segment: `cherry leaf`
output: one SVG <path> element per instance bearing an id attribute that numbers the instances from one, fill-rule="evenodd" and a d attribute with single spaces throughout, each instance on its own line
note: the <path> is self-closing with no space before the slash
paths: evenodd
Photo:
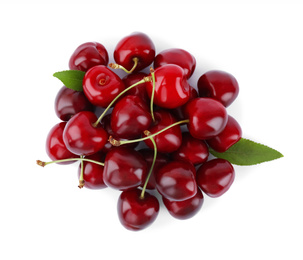
<path id="1" fill-rule="evenodd" d="M 210 153 L 214 155 L 215 157 L 225 159 L 231 163 L 237 165 L 241 165 L 246 166 L 258 164 L 269 161 L 277 159 L 283 157 L 281 153 L 274 149 L 262 144 L 249 140 L 250 139 L 241 138 L 237 143 L 232 146 L 226 151 L 222 153 L 217 152 L 210 148 Z"/>
<path id="2" fill-rule="evenodd" d="M 85 73 L 85 72 L 78 70 L 66 70 L 64 71 L 60 71 L 53 74 L 53 76 L 57 78 L 62 81 L 63 84 L 68 88 L 72 89 L 76 91 L 83 91 L 83 80 Z"/>

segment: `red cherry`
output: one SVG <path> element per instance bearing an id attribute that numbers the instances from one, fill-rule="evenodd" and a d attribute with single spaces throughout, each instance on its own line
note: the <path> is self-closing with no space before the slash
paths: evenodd
<path id="1" fill-rule="evenodd" d="M 111 102 L 119 93 L 125 89 L 124 83 L 122 81 L 116 74 L 107 67 L 102 65 L 94 67 L 87 71 L 84 77 L 83 82 L 83 90 L 89 101 L 96 106 L 100 106 L 101 107 L 106 108 Z"/>
<path id="2" fill-rule="evenodd" d="M 84 161 L 83 164 L 83 177 L 84 183 L 85 181 L 84 187 L 91 189 L 102 189 L 107 187 L 103 180 L 103 169 L 104 167 L 98 164 L 92 162 Z M 85 158 L 85 159 L 89 159 L 100 162 L 103 162 L 105 157 L 103 153 L 98 152 L 94 154 L 86 157 Z M 80 164 L 78 172 L 78 177 L 80 177 L 81 169 L 81 164 Z"/>
<path id="3" fill-rule="evenodd" d="M 201 188 L 204 193 L 213 198 L 218 197 L 222 195 L 229 189 L 233 182 L 235 178 L 235 174 L 233 166 L 226 160 L 222 159 L 213 159 L 201 165 L 197 172 L 196 178 L 198 186 Z"/>
<path id="4" fill-rule="evenodd" d="M 197 192 L 197 184 L 195 180 L 195 170 L 194 166 L 190 163 L 185 161 L 174 161 L 169 163 L 160 169 L 157 173 L 155 177 L 156 181 L 156 187 L 159 193 L 164 197 L 168 199 L 176 201 L 180 201 L 188 199 L 193 197 Z"/>
<path id="5" fill-rule="evenodd" d="M 115 48 L 114 53 L 114 59 L 116 63 L 124 67 L 125 69 L 130 70 L 134 67 L 134 58 L 138 58 L 138 63 L 133 72 L 137 72 L 145 68 L 150 65 L 153 61 L 155 56 L 155 47 L 152 41 L 146 34 L 138 32 L 134 32 L 120 40 Z"/>
<path id="6" fill-rule="evenodd" d="M 127 91 L 127 95 L 132 95 L 139 96 L 144 102 L 148 104 L 150 101 L 146 91 L 146 83 L 142 83 L 134 87 Z M 143 79 L 143 78 L 148 76 L 147 74 L 142 72 L 137 72 L 139 73 L 127 74 L 122 80 L 125 86 L 125 88 L 127 88 L 138 82 Z"/>
<path id="7" fill-rule="evenodd" d="M 104 167 L 103 176 L 105 184 L 110 187 L 115 189 L 124 190 L 128 190 L 140 186 L 145 180 L 148 171 L 147 164 L 142 155 L 138 152 L 132 149 L 125 147 L 121 146 L 119 147 L 113 147 L 107 154 L 104 163 Z"/>
<path id="8" fill-rule="evenodd" d="M 160 206 L 157 198 L 145 191 L 144 198 L 140 198 L 141 191 L 138 189 L 133 189 L 135 190 L 123 191 L 118 200 L 117 208 L 119 219 L 122 225 L 127 229 L 134 231 L 138 231 L 143 229 L 147 227 L 154 222 L 158 215 Z"/>
<path id="9" fill-rule="evenodd" d="M 97 65 L 107 65 L 108 63 L 108 55 L 107 51 L 103 45 L 99 43 L 95 42 L 88 42 L 79 46 L 74 52 L 71 57 L 69 61 L 69 68 L 72 70 L 77 70 L 86 71 L 93 67 Z"/>
<path id="10" fill-rule="evenodd" d="M 163 51 L 156 55 L 154 62 L 154 68 L 157 68 L 167 64 L 175 64 L 179 66 L 184 70 L 185 76 L 188 80 L 190 78 L 194 71 L 196 66 L 196 61 L 193 55 L 186 51 L 182 49 L 175 48 L 171 48 Z"/>
<path id="11" fill-rule="evenodd" d="M 54 161 L 64 159 L 73 158 L 77 158 L 78 156 L 69 151 L 66 146 L 64 142 L 62 137 L 64 129 L 66 125 L 66 122 L 61 122 L 52 127 L 49 133 L 48 134 L 46 141 L 46 151 L 49 157 Z M 57 164 L 69 164 L 75 162 L 73 161 L 69 161 L 67 162 L 62 162 Z"/>
<path id="12" fill-rule="evenodd" d="M 181 160 L 185 160 L 190 162 L 195 165 L 200 164 L 206 161 L 208 157 L 209 154 L 208 147 L 205 142 L 205 141 L 197 139 L 191 136 L 189 132 L 183 132 L 182 135 L 182 141 L 181 145 L 178 150 L 173 153 L 172 156 L 175 161 Z"/>
<path id="13" fill-rule="evenodd" d="M 185 108 L 185 113 L 187 117 L 188 115 L 189 121 L 188 128 L 191 135 L 198 139 L 208 139 L 213 137 L 217 135 L 222 132 L 226 125 L 228 117 L 227 112 L 224 106 L 219 102 L 213 99 L 209 98 L 196 98 L 190 101 L 189 101 Z"/>
<path id="14" fill-rule="evenodd" d="M 209 146 L 213 149 L 218 152 L 224 152 L 228 150 L 229 148 L 240 140 L 242 136 L 242 131 L 240 126 L 236 120 L 232 117 L 228 115 L 228 119 L 227 124 L 223 131 L 215 137 L 211 138 L 206 141 Z"/>
<path id="15" fill-rule="evenodd" d="M 87 111 L 82 111 L 73 116 L 67 123 L 63 133 L 63 139 L 66 146 L 69 150 L 75 154 L 80 155 L 90 155 L 95 153 L 101 150 L 107 141 L 108 137 L 106 132 L 99 123 L 96 127 L 92 125 L 97 121 L 97 117 L 93 112 Z"/>
<path id="16" fill-rule="evenodd" d="M 112 130 L 117 137 L 128 139 L 135 138 L 141 135 L 144 130 L 148 129 L 152 121 L 151 115 L 148 107 L 140 97 L 136 96 L 129 96 L 124 97 L 116 103 L 111 115 L 111 126 Z"/>
<path id="17" fill-rule="evenodd" d="M 160 152 L 166 153 L 170 153 L 177 150 L 180 146 L 182 141 L 182 134 L 181 129 L 179 125 L 177 125 L 159 134 L 154 137 L 153 138 L 157 146 L 157 150 Z M 159 110 L 154 113 L 155 121 L 155 123 L 147 130 L 152 134 L 153 134 L 171 125 L 176 122 L 176 120 L 172 114 L 165 110 Z M 144 141 L 147 146 L 153 149 L 153 143 L 149 140 L 151 139 L 148 139 Z"/>
<path id="18" fill-rule="evenodd" d="M 183 105 L 189 100 L 190 94 L 190 87 L 187 81 L 185 76 L 184 71 L 180 66 L 173 64 L 167 64 L 155 69 L 154 76 L 155 74 L 155 83 L 154 100 L 154 104 L 155 104 L 163 108 L 173 109 Z M 153 89 L 153 82 L 146 82 L 146 89 L 149 97 L 153 96 L 152 95 Z"/>
<path id="19" fill-rule="evenodd" d="M 200 77 L 198 81 L 198 88 L 200 97 L 209 97 L 217 100 L 222 103 L 227 108 L 237 97 L 239 92 L 239 88 L 238 83 L 234 76 L 224 71 L 213 70 L 207 72 Z"/>
<path id="20" fill-rule="evenodd" d="M 198 213 L 202 206 L 204 201 L 204 198 L 202 193 L 200 189 L 198 187 L 196 195 L 189 199 L 182 201 L 175 201 L 162 197 L 163 202 L 169 213 L 174 217 L 181 220 L 188 219 L 192 217 Z"/>
<path id="21" fill-rule="evenodd" d="M 74 115 L 81 111 L 90 111 L 94 112 L 95 108 L 88 100 L 83 92 L 73 90 L 63 86 L 59 91 L 56 97 L 55 102 L 55 111 L 57 116 L 63 121 L 67 121 Z"/>

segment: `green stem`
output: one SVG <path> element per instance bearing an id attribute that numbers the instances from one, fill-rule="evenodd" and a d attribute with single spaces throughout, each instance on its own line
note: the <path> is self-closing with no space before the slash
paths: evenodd
<path id="1" fill-rule="evenodd" d="M 43 167 L 50 164 L 55 163 L 67 162 L 72 161 L 85 161 L 94 163 L 99 165 L 104 166 L 104 163 L 93 160 L 80 157 L 81 158 L 71 158 L 58 160 L 46 162 L 38 160 L 36 161 L 38 165 Z"/>
<path id="2" fill-rule="evenodd" d="M 81 170 L 79 180 L 79 184 L 78 186 L 80 189 L 84 187 L 85 183 L 83 176 L 84 174 L 84 168 L 83 157 L 81 154 L 80 158 L 82 159 L 81 162 Z"/>
<path id="3" fill-rule="evenodd" d="M 150 106 L 150 110 L 153 122 L 155 122 L 154 114 L 153 109 L 154 98 L 155 86 L 155 78 L 154 71 L 152 72 L 151 73 L 153 85 L 152 93 L 151 95 Z"/>
<path id="4" fill-rule="evenodd" d="M 134 58 L 133 59 L 134 64 L 133 67 L 129 70 L 128 70 L 124 67 L 121 65 L 113 63 L 110 63 L 109 66 L 110 67 L 113 69 L 121 69 L 125 71 L 125 72 L 129 74 L 133 72 L 137 66 L 138 64 L 139 59 L 136 57 Z"/>

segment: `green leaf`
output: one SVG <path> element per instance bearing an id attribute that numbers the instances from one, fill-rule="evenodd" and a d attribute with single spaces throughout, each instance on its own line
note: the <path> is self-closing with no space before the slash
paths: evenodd
<path id="1" fill-rule="evenodd" d="M 77 70 L 64 70 L 66 71 L 62 71 L 54 73 L 53 76 L 57 78 L 62 81 L 63 84 L 68 88 L 72 89 L 76 91 L 83 91 L 83 80 L 85 73 L 85 72 Z"/>
<path id="2" fill-rule="evenodd" d="M 222 153 L 219 153 L 210 148 L 210 153 L 214 155 L 215 157 L 225 159 L 231 163 L 237 165 L 253 165 L 269 161 L 283 157 L 281 153 L 276 150 L 264 145 L 247 139 L 241 138 L 237 143 L 232 146 L 226 151 Z"/>

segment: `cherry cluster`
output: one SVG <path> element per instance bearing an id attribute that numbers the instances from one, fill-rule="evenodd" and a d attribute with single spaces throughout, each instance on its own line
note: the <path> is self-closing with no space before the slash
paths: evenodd
<path id="1" fill-rule="evenodd" d="M 117 208 L 120 221 L 125 228 L 132 230 L 142 230 L 154 222 L 159 212 L 161 198 L 165 207 L 172 216 L 179 219 L 187 219 L 195 215 L 201 208 L 204 200 L 203 193 L 213 198 L 220 196 L 226 192 L 234 181 L 235 173 L 232 164 L 224 159 L 209 157 L 209 149 L 219 152 L 224 152 L 241 139 L 241 128 L 235 119 L 227 113 L 226 109 L 237 97 L 239 89 L 236 79 L 230 74 L 223 71 L 208 71 L 200 77 L 195 88 L 189 84 L 189 79 L 195 71 L 196 61 L 193 55 L 183 49 L 171 48 L 156 54 L 154 43 L 145 33 L 137 32 L 129 35 L 120 40 L 114 50 L 113 56 L 116 63 L 109 64 L 108 52 L 102 44 L 94 42 L 88 42 L 81 45 L 73 52 L 69 62 L 70 71 L 84 71 L 82 82 L 83 91 L 78 91 L 64 85 L 57 94 L 55 102 L 55 112 L 61 121 L 52 128 L 47 136 L 46 150 L 52 162 L 36 161 L 41 167 L 51 163 L 65 164 L 80 161 L 78 174 L 79 180 L 79 188 L 100 189 L 108 187 L 121 191 Z M 124 78 L 114 72 L 118 69 L 125 71 Z"/>

